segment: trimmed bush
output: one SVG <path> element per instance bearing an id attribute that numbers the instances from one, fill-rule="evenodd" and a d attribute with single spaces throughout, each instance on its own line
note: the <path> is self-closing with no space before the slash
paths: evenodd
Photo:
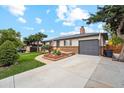
<path id="1" fill-rule="evenodd" d="M 14 45 L 11 41 L 8 40 L 4 42 L 0 47 L 0 64 L 6 66 L 7 66 L 11 65 L 15 63 L 19 57 L 19 56 L 16 49 Z"/>
<path id="2" fill-rule="evenodd" d="M 52 54 L 57 55 L 61 55 L 61 52 L 58 50 L 54 50 L 53 49 Z"/>

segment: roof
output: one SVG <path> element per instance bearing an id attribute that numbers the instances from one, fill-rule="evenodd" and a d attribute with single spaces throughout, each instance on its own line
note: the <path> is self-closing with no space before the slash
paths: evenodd
<path id="1" fill-rule="evenodd" d="M 59 40 L 71 39 L 76 38 L 86 37 L 95 36 L 99 36 L 99 33 L 87 33 L 83 34 L 78 34 L 70 35 L 62 36 L 55 38 L 47 40 L 44 40 L 44 42 L 54 41 Z M 100 33 L 103 34 L 107 34 L 105 33 Z"/>

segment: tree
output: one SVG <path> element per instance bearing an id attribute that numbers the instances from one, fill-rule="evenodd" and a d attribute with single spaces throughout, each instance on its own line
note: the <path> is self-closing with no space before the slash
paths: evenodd
<path id="1" fill-rule="evenodd" d="M 23 41 L 27 46 L 30 45 L 30 42 L 28 38 L 26 36 L 25 38 L 24 36 Z"/>
<path id="2" fill-rule="evenodd" d="M 53 49 L 54 48 L 50 45 L 44 45 L 43 44 L 42 49 L 45 53 L 45 49 L 46 50 L 50 53 Z"/>
<path id="3" fill-rule="evenodd" d="M 18 61 L 16 60 L 20 57 L 19 56 L 15 47 L 15 46 L 12 41 L 7 40 L 7 41 L 4 42 L 0 47 L 0 64 L 6 66 L 8 66 L 15 63 L 16 62 Z"/>
<path id="4" fill-rule="evenodd" d="M 39 32 L 40 33 L 35 34 L 35 39 L 37 43 L 37 51 L 39 51 L 39 42 L 43 40 L 43 38 L 46 38 L 48 36 L 44 34 Z"/>
<path id="5" fill-rule="evenodd" d="M 39 42 L 40 42 L 45 38 L 48 36 L 44 34 L 39 32 L 40 33 L 33 34 L 35 35 L 31 35 L 29 36 L 24 38 L 23 40 L 26 45 L 31 45 L 33 43 L 37 43 L 37 53 L 39 50 Z"/>
<path id="6" fill-rule="evenodd" d="M 109 26 L 110 27 L 110 31 L 114 34 L 120 36 L 120 35 L 122 31 L 123 26 L 124 28 L 124 5 L 118 6 L 120 5 L 106 5 L 102 7 L 98 6 L 97 9 L 98 7 L 98 12 L 97 10 L 96 14 L 91 14 L 91 16 L 87 19 L 86 20 L 87 24 L 95 23 L 100 22 L 104 22 L 106 26 Z"/>
<path id="7" fill-rule="evenodd" d="M 17 32 L 11 28 L 8 29 L 0 30 L 0 45 L 2 45 L 5 41 L 10 40 L 8 41 L 12 41 L 15 46 L 15 47 L 19 47 L 23 44 L 22 43 L 20 39 L 21 36 L 19 32 Z"/>
<path id="8" fill-rule="evenodd" d="M 97 10 L 96 14 L 91 14 L 91 16 L 87 19 L 86 20 L 87 24 L 95 23 L 100 22 L 104 22 L 105 24 L 105 29 L 109 28 L 108 29 L 107 31 L 111 32 L 112 36 L 112 40 L 111 41 L 115 44 L 122 42 L 121 39 L 124 39 L 124 38 L 121 37 L 121 33 L 124 33 L 124 5 L 118 6 L 120 5 L 106 5 L 102 7 L 99 7 L 98 5 L 98 12 Z M 124 50 L 123 52 L 124 47 L 124 46 L 123 46 L 120 56 L 120 57 L 124 58 Z M 119 37 L 121 38 L 118 38 Z"/>

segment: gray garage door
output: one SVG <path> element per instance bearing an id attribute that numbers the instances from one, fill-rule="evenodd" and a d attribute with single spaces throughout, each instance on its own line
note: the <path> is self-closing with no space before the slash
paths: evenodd
<path id="1" fill-rule="evenodd" d="M 79 42 L 79 54 L 93 55 L 99 55 L 99 41 L 97 40 L 82 40 L 80 41 Z"/>

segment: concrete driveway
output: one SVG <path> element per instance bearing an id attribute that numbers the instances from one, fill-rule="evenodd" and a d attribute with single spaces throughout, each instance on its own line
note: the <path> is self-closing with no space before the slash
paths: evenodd
<path id="1" fill-rule="evenodd" d="M 109 58 L 102 57 L 101 60 L 92 74 L 87 83 L 85 86 L 87 88 L 124 88 L 124 62 L 113 61 L 111 60 L 113 59 Z"/>
<path id="2" fill-rule="evenodd" d="M 9 87 L 13 88 L 14 87 L 19 88 L 17 87 L 24 88 L 28 88 L 26 87 L 35 88 L 44 88 L 42 87 L 49 88 L 84 88 L 92 74 L 96 68 L 98 64 L 99 63 L 101 58 L 97 56 L 78 55 L 75 55 L 68 58 L 63 59 L 47 65 L 29 71 L 19 74 L 10 77 L 2 80 L 0 80 L 0 87 Z"/>

